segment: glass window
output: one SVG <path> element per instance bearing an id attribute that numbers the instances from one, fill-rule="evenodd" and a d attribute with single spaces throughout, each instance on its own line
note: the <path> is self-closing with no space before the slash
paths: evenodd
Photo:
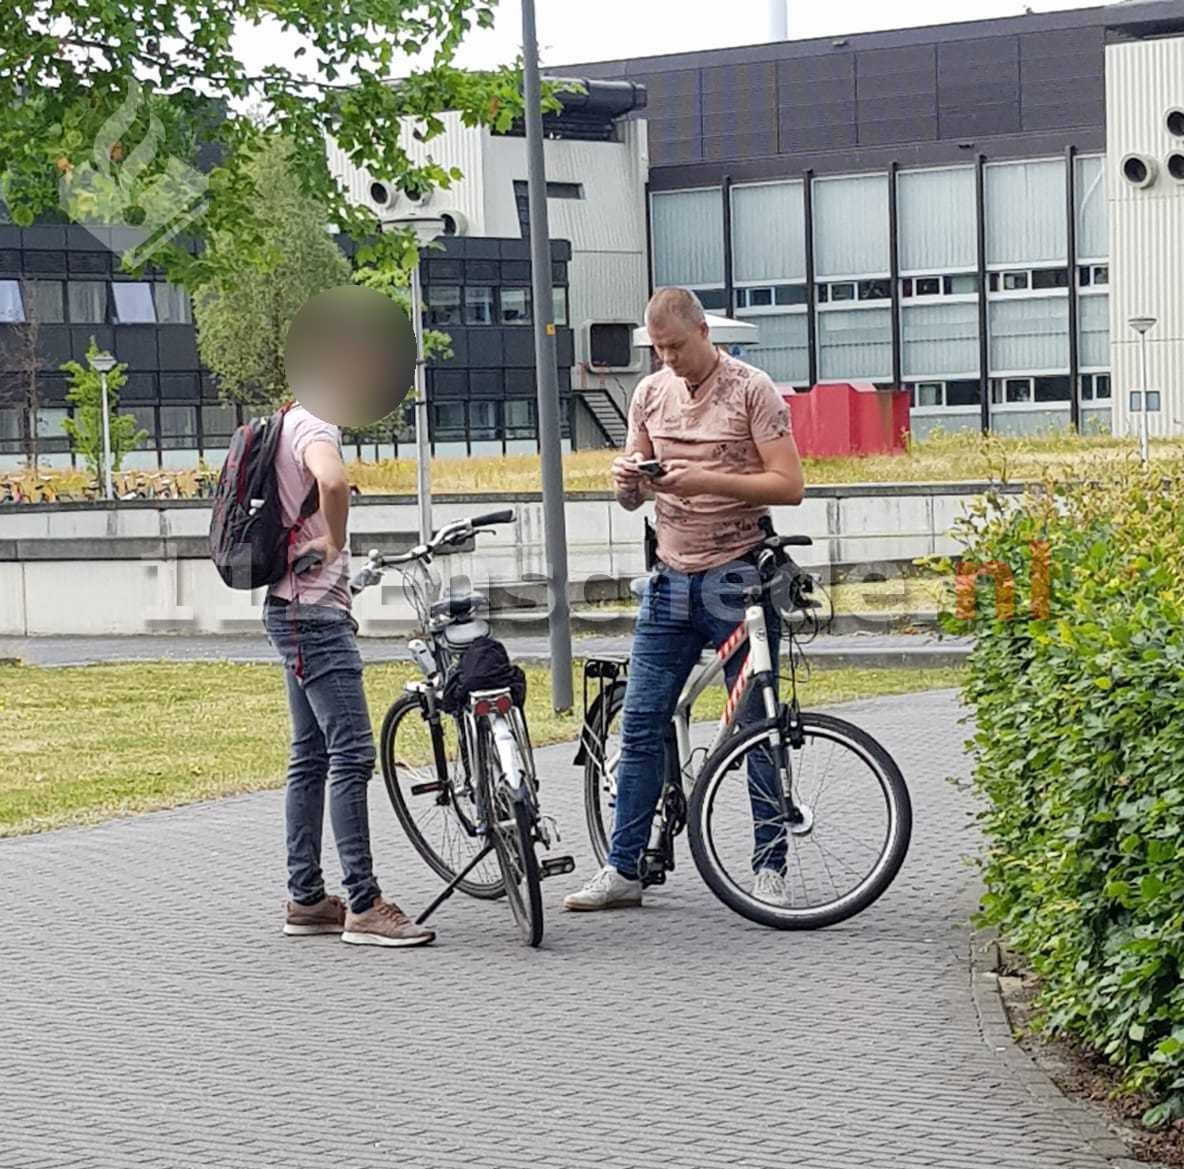
<path id="1" fill-rule="evenodd" d="M 18 282 L 14 280 L 0 280 L 0 322 L 11 323 L 17 323 L 26 321 L 20 287 Z"/>
<path id="2" fill-rule="evenodd" d="M 137 405 L 125 406 L 121 404 L 119 413 L 133 416 L 136 423 L 136 429 L 147 431 L 147 436 L 142 443 L 140 449 L 147 447 L 155 447 L 157 430 L 156 409 L 151 406 Z"/>
<path id="3" fill-rule="evenodd" d="M 1107 285 L 1109 282 L 1109 269 L 1108 265 L 1098 265 L 1093 268 L 1093 283 L 1096 285 Z"/>
<path id="4" fill-rule="evenodd" d="M 428 325 L 434 327 L 462 324 L 461 299 L 461 291 L 459 287 L 447 286 L 429 286 L 425 293 Z"/>
<path id="5" fill-rule="evenodd" d="M 927 277 L 923 278 L 918 278 L 915 283 L 916 296 L 927 296 L 940 295 L 942 291 L 942 281 L 940 277 Z"/>
<path id="6" fill-rule="evenodd" d="M 979 345 L 978 306 L 970 302 L 938 302 L 910 303 L 902 307 L 901 318 L 902 360 L 905 377 L 935 377 L 943 375 L 963 375 L 976 372 L 980 364 Z"/>
<path id="7" fill-rule="evenodd" d="M 183 289 L 160 281 L 152 286 L 158 322 L 162 324 L 192 324 L 192 314 L 189 294 Z"/>
<path id="8" fill-rule="evenodd" d="M 202 426 L 206 443 L 227 438 L 232 435 L 237 427 L 236 409 L 232 404 L 202 406 L 201 411 Z"/>
<path id="9" fill-rule="evenodd" d="M 914 399 L 914 405 L 918 407 L 938 407 L 943 405 L 944 387 L 940 382 L 918 383 L 915 388 Z"/>
<path id="10" fill-rule="evenodd" d="M 914 293 L 914 281 L 910 278 L 906 278 L 901 281 L 901 293 L 903 297 L 912 297 Z"/>
<path id="11" fill-rule="evenodd" d="M 20 453 L 23 449 L 22 426 L 22 409 L 15 407 L 0 407 L 0 453 Z"/>
<path id="12" fill-rule="evenodd" d="M 890 259 L 888 197 L 888 177 L 884 174 L 815 180 L 813 187 L 814 221 L 814 245 L 817 275 L 823 280 L 888 272 L 891 268 Z"/>
<path id="13" fill-rule="evenodd" d="M 920 171 L 903 171 L 898 175 L 897 198 L 899 214 L 899 249 L 901 269 L 905 272 L 936 271 L 974 267 L 977 256 L 975 170 L 969 167 Z"/>
<path id="14" fill-rule="evenodd" d="M 871 300 L 885 300 L 891 298 L 891 285 L 889 280 L 870 280 L 860 282 L 858 286 L 858 299 L 862 301 Z"/>
<path id="15" fill-rule="evenodd" d="M 95 281 L 72 281 L 67 284 L 69 313 L 71 322 L 83 324 L 100 324 L 106 322 L 108 314 L 108 286 L 106 282 L 94 280 Z"/>
<path id="16" fill-rule="evenodd" d="M 805 306 L 808 302 L 808 290 L 806 285 L 778 285 L 775 290 L 775 301 L 778 306 Z"/>
<path id="17" fill-rule="evenodd" d="M 733 186 L 731 223 L 736 281 L 802 280 L 805 275 L 804 196 L 802 182 Z"/>
<path id="18" fill-rule="evenodd" d="M 1079 281 L 1079 286 L 1084 287 L 1089 287 L 1091 283 L 1092 269 L 1088 266 L 1083 266 L 1078 269 Z"/>
<path id="19" fill-rule="evenodd" d="M 756 287 L 738 290 L 738 304 L 742 307 L 768 307 L 773 305 L 774 301 L 773 287 Z"/>
<path id="20" fill-rule="evenodd" d="M 978 276 L 971 274 L 950 276 L 946 278 L 946 293 L 952 295 L 972 295 L 978 293 Z"/>
<path id="21" fill-rule="evenodd" d="M 1067 253 L 1066 167 L 1063 159 L 987 165 L 986 171 L 986 224 L 987 262 L 992 265 L 1011 265 L 1028 267 L 1065 262 Z M 1100 259 L 1106 252 L 1085 253 Z"/>
<path id="22" fill-rule="evenodd" d="M 115 306 L 115 318 L 118 323 L 155 323 L 156 319 L 151 287 L 147 282 L 114 282 L 112 286 Z"/>
<path id="23" fill-rule="evenodd" d="M 1064 269 L 1044 269 L 1032 272 L 1031 285 L 1033 289 L 1039 289 L 1043 290 L 1068 287 L 1068 271 Z"/>
<path id="24" fill-rule="evenodd" d="M 469 412 L 470 435 L 473 440 L 493 440 L 499 438 L 498 417 L 499 401 L 469 401 Z"/>
<path id="25" fill-rule="evenodd" d="M 758 341 L 745 346 L 751 353 L 746 359 L 754 362 L 778 384 L 808 383 L 809 377 L 808 318 L 804 313 L 775 313 L 756 316 L 751 319 L 758 327 Z"/>
<path id="26" fill-rule="evenodd" d="M 160 424 L 163 448 L 179 449 L 196 446 L 197 432 L 197 408 L 192 406 L 180 406 L 169 405 L 160 407 Z"/>
<path id="27" fill-rule="evenodd" d="M 829 311 L 818 314 L 819 360 L 821 378 L 829 380 L 876 380 L 890 377 L 892 366 L 892 340 L 891 311 L 887 308 L 859 308 L 842 311 Z"/>
<path id="28" fill-rule="evenodd" d="M 493 323 L 494 313 L 493 291 L 491 287 L 481 286 L 465 287 L 465 323 L 469 325 L 489 325 Z"/>
<path id="29" fill-rule="evenodd" d="M 27 281 L 24 286 L 26 311 L 30 320 L 48 324 L 64 322 L 63 299 L 63 287 L 60 281 Z"/>
<path id="30" fill-rule="evenodd" d="M 563 286 L 553 286 L 553 324 L 565 327 L 569 324 L 568 311 L 568 289 Z"/>
<path id="31" fill-rule="evenodd" d="M 501 288 L 499 292 L 501 323 L 507 325 L 531 324 L 531 293 L 529 289 L 523 288 Z"/>
<path id="32" fill-rule="evenodd" d="M 37 418 L 36 433 L 39 438 L 55 438 L 64 437 L 62 424 L 69 416 L 69 410 L 65 408 L 48 408 L 42 407 L 37 410 Z"/>
<path id="33" fill-rule="evenodd" d="M 536 435 L 535 412 L 536 403 L 531 399 L 508 399 L 504 403 L 506 438 L 532 438 Z"/>
<path id="34" fill-rule="evenodd" d="M 946 382 L 946 403 L 947 407 L 972 406 L 979 406 L 981 402 L 981 383 L 976 380 L 960 380 Z"/>
<path id="35" fill-rule="evenodd" d="M 720 188 L 713 189 L 655 193 L 651 199 L 651 226 L 655 285 L 691 287 L 721 284 L 724 279 L 723 201 Z"/>
<path id="36" fill-rule="evenodd" d="M 1029 288 L 1029 272 L 1005 272 L 1002 277 L 1002 286 L 1004 291 L 1012 291 L 1025 290 Z"/>
<path id="37" fill-rule="evenodd" d="M 990 370 L 999 373 L 1037 371 L 1059 372 L 1067 369 L 1069 361 L 1068 309 L 1067 297 L 1038 296 L 992 301 L 988 307 L 990 358 Z"/>
<path id="38" fill-rule="evenodd" d="M 852 283 L 838 283 L 830 286 L 830 298 L 831 302 L 852 301 L 856 299 L 856 286 Z"/>
<path id="39" fill-rule="evenodd" d="M 1095 400 L 1109 400 L 1111 397 L 1111 380 L 1109 374 L 1095 374 L 1093 377 L 1093 388 Z"/>
<path id="40" fill-rule="evenodd" d="M 462 401 L 455 402 L 436 402 L 431 405 L 434 417 L 433 426 L 433 438 L 437 441 L 466 441 L 466 403 Z"/>
<path id="41" fill-rule="evenodd" d="M 708 311 L 727 311 L 726 291 L 722 288 L 716 289 L 693 289 L 704 309 Z"/>
<path id="42" fill-rule="evenodd" d="M 1004 383 L 1005 393 L 1005 401 L 1016 403 L 1032 401 L 1031 380 L 1026 379 L 1009 379 Z"/>
<path id="43" fill-rule="evenodd" d="M 1034 379 L 1034 400 L 1038 402 L 1067 402 L 1071 400 L 1071 382 L 1067 376 L 1059 377 L 1038 377 Z"/>

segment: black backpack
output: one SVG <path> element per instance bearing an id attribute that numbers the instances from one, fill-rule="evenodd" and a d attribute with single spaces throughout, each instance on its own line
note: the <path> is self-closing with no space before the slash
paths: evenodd
<path id="1" fill-rule="evenodd" d="M 253 589 L 276 583 L 288 572 L 291 529 L 284 524 L 274 462 L 288 405 L 269 416 L 252 420 L 239 427 L 234 434 L 215 489 L 209 539 L 210 554 L 224 582 L 234 589 Z M 301 521 L 319 508 L 319 492 L 315 483 L 305 500 L 300 513 Z"/>
<path id="2" fill-rule="evenodd" d="M 464 648 L 445 681 L 442 704 L 447 713 L 458 714 L 465 708 L 472 693 L 481 691 L 508 688 L 516 705 L 520 707 L 525 705 L 527 685 L 524 671 L 510 661 L 507 651 L 502 643 L 489 635 L 477 638 Z"/>

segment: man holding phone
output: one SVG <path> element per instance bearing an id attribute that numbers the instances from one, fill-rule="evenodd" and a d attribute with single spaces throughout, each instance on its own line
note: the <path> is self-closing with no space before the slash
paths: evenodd
<path id="1" fill-rule="evenodd" d="M 634 639 L 623 714 L 615 820 L 607 865 L 582 889 L 564 899 L 567 910 L 590 911 L 642 904 L 641 864 L 662 784 L 663 734 L 685 683 L 706 645 L 721 646 L 743 617 L 742 582 L 752 576 L 751 556 L 765 538 L 761 525 L 771 505 L 799 504 L 804 496 L 804 477 L 784 402 L 767 374 L 722 352 L 711 341 L 703 308 L 693 293 L 676 287 L 658 290 L 647 307 L 646 322 L 652 346 L 665 365 L 638 385 L 631 403 L 626 451 L 611 468 L 618 502 L 631 511 L 654 499 L 659 560 L 642 601 Z M 784 902 L 785 830 L 758 825 L 754 869 L 754 896 L 773 903 Z M 776 655 L 779 620 L 772 610 L 768 615 L 771 648 Z M 729 688 L 735 683 L 736 661 L 728 673 Z"/>

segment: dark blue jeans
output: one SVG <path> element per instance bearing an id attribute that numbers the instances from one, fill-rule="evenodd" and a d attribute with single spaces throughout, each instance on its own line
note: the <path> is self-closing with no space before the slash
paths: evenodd
<path id="1" fill-rule="evenodd" d="M 681 691 L 706 646 L 720 647 L 744 619 L 743 589 L 756 582 L 756 570 L 741 560 L 706 572 L 687 574 L 659 565 L 643 596 L 633 642 L 622 720 L 615 819 L 608 863 L 629 879 L 637 878 L 663 784 L 664 734 L 674 714 Z M 786 828 L 780 819 L 779 775 L 767 753 L 753 752 L 749 755 L 748 778 L 754 825 L 753 871 L 768 868 L 784 872 L 787 852 Z M 750 687 L 740 711 L 740 722 L 765 718 L 759 690 Z M 777 613 L 767 602 L 765 607 L 773 665 L 777 670 L 780 623 Z M 735 684 L 744 654 L 735 654 L 725 670 L 729 689 Z"/>
<path id="2" fill-rule="evenodd" d="M 326 895 L 321 860 L 326 780 L 329 784 L 330 815 L 350 908 L 357 913 L 369 909 L 381 891 L 373 873 L 368 816 L 368 787 L 376 761 L 372 730 L 362 682 L 362 663 L 355 639 L 357 627 L 348 611 L 326 606 L 283 604 L 269 598 L 264 609 L 264 623 L 269 639 L 283 660 L 292 725 L 292 735 L 285 804 L 289 896 L 300 904 L 313 904 Z"/>

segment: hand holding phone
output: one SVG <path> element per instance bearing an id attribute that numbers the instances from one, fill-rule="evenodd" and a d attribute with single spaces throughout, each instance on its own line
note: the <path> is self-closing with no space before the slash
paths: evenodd
<path id="1" fill-rule="evenodd" d="M 665 469 L 659 460 L 655 459 L 639 461 L 636 465 L 640 473 L 651 479 L 657 479 L 662 477 L 665 473 Z"/>

